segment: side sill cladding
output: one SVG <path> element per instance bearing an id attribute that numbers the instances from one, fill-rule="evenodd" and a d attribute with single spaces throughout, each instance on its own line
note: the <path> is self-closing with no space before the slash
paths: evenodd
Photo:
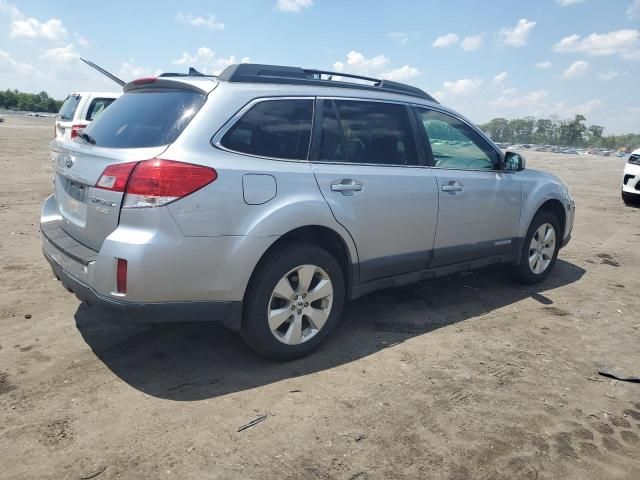
<path id="1" fill-rule="evenodd" d="M 379 279 L 353 286 L 349 294 L 349 299 L 356 299 L 366 294 L 382 289 L 402 286 L 425 280 L 453 274 L 461 272 L 485 267 L 490 265 L 512 263 L 515 259 L 516 253 L 508 253 L 450 265 L 389 277 Z"/>

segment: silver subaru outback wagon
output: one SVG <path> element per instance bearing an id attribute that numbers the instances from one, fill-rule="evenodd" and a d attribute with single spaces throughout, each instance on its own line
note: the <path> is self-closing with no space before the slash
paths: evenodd
<path id="1" fill-rule="evenodd" d="M 569 241 L 574 219 L 574 202 L 566 186 L 554 176 L 528 169 L 518 153 L 503 153 L 478 128 L 419 89 L 401 83 L 291 67 L 243 64 L 230 66 L 218 76 L 169 74 L 136 80 L 124 85 L 124 94 L 74 140 L 51 145 L 55 162 L 55 188 L 42 208 L 41 227 L 44 254 L 61 283 L 88 304 L 127 311 L 133 319 L 212 320 L 239 331 L 248 344 L 267 358 L 290 359 L 307 355 L 319 346 L 339 321 L 344 302 L 373 291 L 497 263 L 505 263 L 516 279 L 529 284 L 543 280 L 552 271 L 560 248 Z"/>

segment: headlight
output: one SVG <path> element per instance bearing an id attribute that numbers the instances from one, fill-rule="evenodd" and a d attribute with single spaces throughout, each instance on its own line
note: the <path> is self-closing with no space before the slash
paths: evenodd
<path id="1" fill-rule="evenodd" d="M 628 163 L 638 165 L 640 165 L 640 154 L 633 154 L 635 155 L 631 155 L 628 160 Z"/>

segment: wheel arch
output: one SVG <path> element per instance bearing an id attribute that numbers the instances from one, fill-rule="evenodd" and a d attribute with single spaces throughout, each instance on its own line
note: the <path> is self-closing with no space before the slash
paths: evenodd
<path id="1" fill-rule="evenodd" d="M 531 220 L 532 221 L 539 212 L 543 211 L 547 211 L 555 215 L 560 223 L 561 232 L 560 233 L 560 242 L 564 237 L 566 226 L 567 216 L 565 208 L 560 200 L 554 199 L 549 199 L 540 206 Z"/>
<path id="2" fill-rule="evenodd" d="M 272 244 L 265 250 L 258 261 L 255 265 L 250 277 L 249 282 L 253 279 L 258 267 L 267 255 L 282 244 L 289 241 L 299 241 L 316 245 L 328 251 L 336 260 L 342 269 L 347 290 L 347 297 L 350 293 L 351 287 L 357 280 L 358 268 L 357 252 L 341 234 L 331 228 L 321 225 L 308 225 L 295 228 L 276 238 Z"/>
<path id="3" fill-rule="evenodd" d="M 554 182 L 539 185 L 535 188 L 525 195 L 520 225 L 519 225 L 517 237 L 523 240 L 526 236 L 532 222 L 537 214 L 541 211 L 548 211 L 554 214 L 558 219 L 561 225 L 561 232 L 560 239 L 562 240 L 566 231 L 568 217 L 565 203 L 563 203 L 563 193 L 559 184 Z"/>

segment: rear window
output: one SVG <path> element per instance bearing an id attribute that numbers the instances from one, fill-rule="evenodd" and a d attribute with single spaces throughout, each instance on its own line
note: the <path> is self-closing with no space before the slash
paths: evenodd
<path id="1" fill-rule="evenodd" d="M 59 119 L 68 121 L 73 120 L 74 115 L 77 108 L 79 104 L 81 99 L 81 95 L 69 95 L 66 99 L 60 109 L 58 116 Z"/>
<path id="2" fill-rule="evenodd" d="M 234 151 L 259 156 L 284 159 L 306 160 L 308 155 L 313 111 L 313 100 L 265 100 L 252 107 L 224 136 L 221 141 L 222 146 Z"/>
<path id="3" fill-rule="evenodd" d="M 92 100 L 92 101 L 87 112 L 86 120 L 91 121 L 95 120 L 110 104 L 114 102 L 115 99 L 111 98 L 96 98 Z"/>
<path id="4" fill-rule="evenodd" d="M 191 91 L 174 89 L 159 90 L 155 89 L 146 89 L 127 93 L 122 96 L 105 110 L 84 132 L 90 135 L 95 142 L 96 146 L 112 148 L 142 148 L 166 145 L 174 142 L 206 101 L 206 95 Z"/>

